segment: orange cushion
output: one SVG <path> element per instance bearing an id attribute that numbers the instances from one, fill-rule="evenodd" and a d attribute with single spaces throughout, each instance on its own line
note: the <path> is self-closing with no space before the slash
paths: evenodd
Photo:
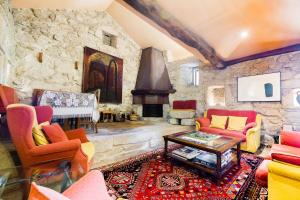
<path id="1" fill-rule="evenodd" d="M 42 126 L 43 129 L 45 133 L 51 142 L 53 143 L 65 141 L 68 141 L 68 139 L 65 133 L 62 128 L 61 128 L 59 124 L 55 123 L 50 125 L 44 126 Z"/>

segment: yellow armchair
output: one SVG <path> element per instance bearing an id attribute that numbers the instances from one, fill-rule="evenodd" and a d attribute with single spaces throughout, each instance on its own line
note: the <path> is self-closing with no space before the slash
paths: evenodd
<path id="1" fill-rule="evenodd" d="M 300 166 L 290 164 L 282 162 L 276 161 L 271 161 L 268 165 L 268 199 L 273 200 L 282 200 L 286 199 L 295 200 L 300 200 Z"/>

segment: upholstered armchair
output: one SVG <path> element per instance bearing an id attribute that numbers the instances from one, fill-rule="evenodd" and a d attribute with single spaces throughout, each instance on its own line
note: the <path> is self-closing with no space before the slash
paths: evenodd
<path id="1" fill-rule="evenodd" d="M 110 200 L 114 199 L 110 197 L 105 184 L 104 178 L 101 172 L 97 170 L 92 170 L 72 185 L 65 191 L 61 194 L 51 189 L 40 186 L 35 183 L 32 183 L 28 200 L 44 199 L 67 200 L 67 199 L 74 200 L 79 200 L 83 199 L 88 200 Z"/>
<path id="2" fill-rule="evenodd" d="M 73 171 L 75 171 L 81 167 L 83 172 L 88 172 L 91 164 L 94 152 L 94 145 L 87 140 L 84 129 L 73 130 L 66 132 L 68 139 L 67 141 L 53 143 L 37 146 L 33 138 L 32 130 L 34 126 L 47 121 L 51 122 L 52 114 L 53 112 L 51 107 L 47 106 L 40 106 L 36 107 L 20 104 L 12 104 L 7 107 L 7 117 L 8 125 L 13 142 L 15 145 L 23 167 L 27 169 L 37 168 L 44 165 L 48 166 L 55 162 L 58 163 L 64 160 L 70 161 L 72 164 Z"/>
<path id="3" fill-rule="evenodd" d="M 7 86 L 3 85 L 0 84 L 0 114 L 4 114 L 6 113 L 6 109 L 8 105 L 18 103 L 19 101 L 19 100 L 15 91 L 15 89 Z"/>
<path id="4" fill-rule="evenodd" d="M 286 131 L 282 131 L 280 134 L 280 144 L 273 144 L 270 153 L 257 169 L 255 178 L 257 183 L 262 186 L 268 187 L 268 199 L 300 199 L 300 197 L 294 195 L 296 194 L 300 194 L 300 132 Z"/>

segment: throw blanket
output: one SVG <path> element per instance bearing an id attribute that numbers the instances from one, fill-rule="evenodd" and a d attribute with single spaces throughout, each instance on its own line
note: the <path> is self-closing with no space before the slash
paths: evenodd
<path id="1" fill-rule="evenodd" d="M 38 91 L 38 96 L 36 97 L 37 101 L 37 105 L 50 105 L 53 109 L 53 118 L 60 119 L 66 118 L 83 117 L 90 117 L 94 122 L 98 121 L 99 117 L 99 113 L 97 109 L 97 100 L 94 94 L 86 93 L 63 92 L 57 91 L 46 90 Z"/>

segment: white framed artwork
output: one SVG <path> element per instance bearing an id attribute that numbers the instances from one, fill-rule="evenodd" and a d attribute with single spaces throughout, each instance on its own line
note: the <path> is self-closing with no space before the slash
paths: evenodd
<path id="1" fill-rule="evenodd" d="M 259 75 L 243 77 L 238 78 L 238 101 L 241 102 L 277 102 L 281 101 L 281 72 L 276 72 L 278 73 L 274 73 Z"/>

